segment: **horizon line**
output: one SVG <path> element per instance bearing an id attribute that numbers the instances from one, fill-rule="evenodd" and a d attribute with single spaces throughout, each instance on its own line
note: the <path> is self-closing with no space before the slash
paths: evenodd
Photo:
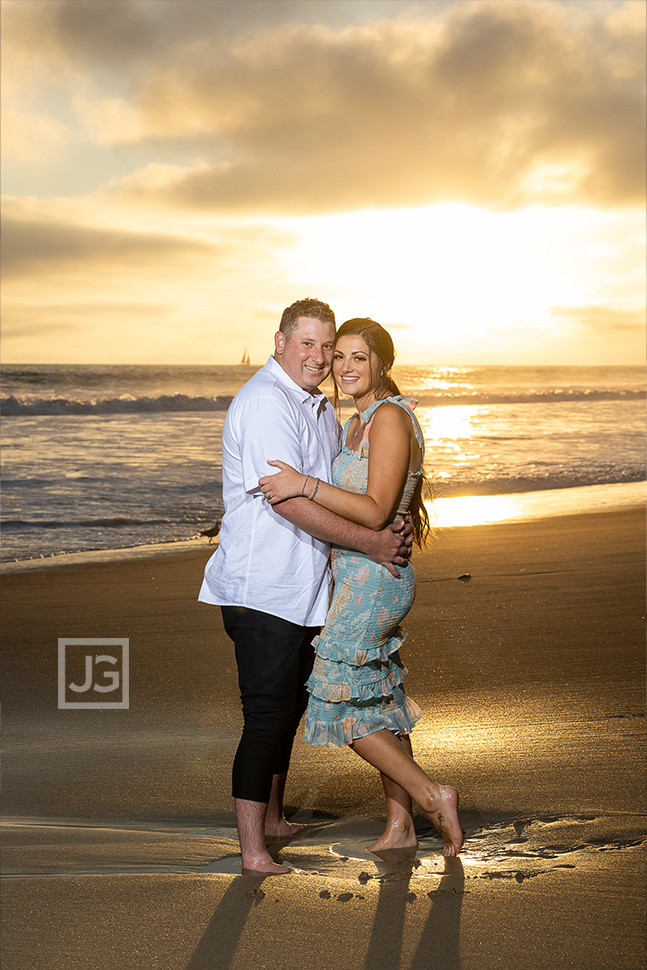
<path id="1" fill-rule="evenodd" d="M 202 361 L 186 362 L 166 361 L 147 362 L 139 361 L 85 361 L 81 362 L 67 361 L 5 361 L 0 362 L 0 371 L 3 367 L 32 366 L 91 367 L 134 367 L 263 367 L 267 362 L 243 364 L 239 362 L 208 362 Z M 571 363 L 560 361 L 545 363 L 533 363 L 514 361 L 503 363 L 487 363 L 481 362 L 459 363 L 425 361 L 413 363 L 394 363 L 393 370 L 404 367 L 470 368 L 483 367 L 499 367 L 503 368 L 518 367 L 538 368 L 543 367 L 562 367 L 581 368 L 600 367 L 604 368 L 619 367 L 632 367 L 644 369 L 645 364 L 632 362 L 618 363 Z"/>

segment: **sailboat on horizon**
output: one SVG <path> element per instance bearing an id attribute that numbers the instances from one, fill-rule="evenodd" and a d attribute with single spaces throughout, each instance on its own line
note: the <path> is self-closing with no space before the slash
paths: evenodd
<path id="1" fill-rule="evenodd" d="M 250 357 L 247 347 L 245 347 L 241 361 L 241 365 L 249 365 L 251 364 Z"/>

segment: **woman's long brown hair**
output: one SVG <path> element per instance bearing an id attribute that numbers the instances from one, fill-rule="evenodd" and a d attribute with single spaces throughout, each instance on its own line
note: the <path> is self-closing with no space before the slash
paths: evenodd
<path id="1" fill-rule="evenodd" d="M 401 392 L 390 374 L 395 356 L 394 346 L 390 335 L 380 324 L 369 318 L 353 318 L 343 323 L 336 333 L 336 340 L 344 336 L 360 336 L 366 343 L 370 352 L 369 361 L 377 399 L 383 399 L 390 396 L 400 396 Z M 409 507 L 413 523 L 413 539 L 419 547 L 424 546 L 431 531 L 428 514 L 423 498 L 423 494 L 431 495 L 431 486 L 423 470 L 418 479 Z M 337 409 L 339 402 L 338 385 L 334 381 L 334 404 Z"/>

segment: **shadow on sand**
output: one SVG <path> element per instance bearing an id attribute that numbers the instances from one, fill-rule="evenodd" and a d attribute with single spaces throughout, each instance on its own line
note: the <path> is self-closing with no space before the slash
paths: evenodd
<path id="1" fill-rule="evenodd" d="M 464 885 L 464 871 L 459 857 L 445 859 L 445 868 L 440 882 L 436 889 L 425 894 L 432 902 L 432 908 L 422 928 L 418 943 L 410 965 L 410 970 L 432 970 L 435 965 L 434 954 L 442 954 L 442 970 L 460 970 L 460 922 Z M 416 894 L 411 891 L 410 884 L 416 860 L 402 861 L 382 878 L 379 896 L 373 922 L 373 927 L 364 964 L 366 970 L 374 970 L 377 966 L 396 967 L 401 965 L 407 907 L 416 901 Z"/>
<path id="2" fill-rule="evenodd" d="M 217 907 L 197 947 L 187 965 L 186 970 L 204 970 L 216 967 L 220 970 L 225 970 L 229 967 L 244 930 L 250 911 L 264 900 L 265 893 L 261 887 L 265 877 L 261 875 L 255 876 L 245 874 L 234 879 Z"/>
<path id="3" fill-rule="evenodd" d="M 380 874 L 374 878 L 379 884 L 379 892 L 370 930 L 365 938 L 361 920 L 357 927 L 357 967 L 362 959 L 362 938 L 367 939 L 364 960 L 366 970 L 402 966 L 405 926 L 408 908 L 421 898 L 410 889 L 411 878 L 417 863 L 415 858 L 383 860 Z M 424 894 L 431 902 L 431 909 L 420 930 L 420 935 L 409 966 L 411 970 L 432 970 L 436 965 L 445 970 L 460 970 L 460 922 L 464 883 L 463 867 L 459 858 L 446 859 L 441 880 L 435 889 Z M 228 970 L 244 933 L 249 916 L 253 909 L 262 903 L 266 895 L 262 887 L 265 877 L 245 874 L 233 880 L 215 911 L 185 970 L 203 970 L 217 966 L 219 970 Z"/>

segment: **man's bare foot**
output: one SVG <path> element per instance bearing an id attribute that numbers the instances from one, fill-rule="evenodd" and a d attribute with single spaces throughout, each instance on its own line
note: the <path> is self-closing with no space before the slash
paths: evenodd
<path id="1" fill-rule="evenodd" d="M 266 876 L 287 874 L 292 871 L 290 866 L 285 865 L 274 862 L 269 853 L 243 857 L 242 873 L 246 875 L 261 875 Z"/>
<path id="2" fill-rule="evenodd" d="M 464 838 L 458 817 L 458 793 L 452 786 L 440 786 L 440 795 L 436 802 L 436 806 L 428 814 L 445 843 L 443 856 L 454 856 L 458 854 L 463 843 Z"/>
<path id="3" fill-rule="evenodd" d="M 283 818 L 276 820 L 272 820 L 266 819 L 264 832 L 266 837 L 284 839 L 293 837 L 297 835 L 307 827 L 303 824 L 291 823 Z"/>

